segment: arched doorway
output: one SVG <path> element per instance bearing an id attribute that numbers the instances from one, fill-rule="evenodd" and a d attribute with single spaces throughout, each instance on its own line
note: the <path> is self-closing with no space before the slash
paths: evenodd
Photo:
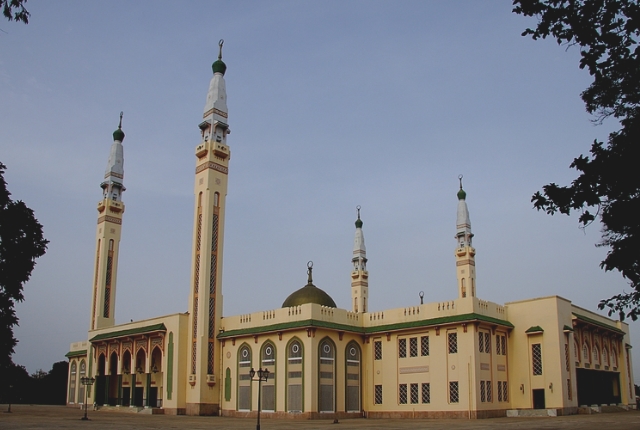
<path id="1" fill-rule="evenodd" d="M 335 346 L 329 338 L 326 338 L 320 342 L 319 348 L 318 385 L 319 390 L 318 397 L 318 411 L 322 413 L 335 412 L 335 357 L 336 351 Z"/>
<path id="2" fill-rule="evenodd" d="M 146 364 L 146 355 L 144 349 L 140 348 L 136 353 L 135 366 L 135 370 L 136 374 L 134 380 L 134 385 L 132 386 L 133 394 L 133 406 L 144 407 L 144 388 L 146 384 L 146 379 L 147 375 L 145 374 Z M 140 384 L 137 384 L 139 380 Z"/>
<path id="3" fill-rule="evenodd" d="M 133 369 L 131 359 L 131 353 L 128 349 L 123 353 L 122 364 L 122 403 L 120 403 L 124 406 L 130 406 L 131 402 L 132 388 L 132 381 L 131 370 Z"/>
<path id="4" fill-rule="evenodd" d="M 106 358 L 104 354 L 100 354 L 97 361 L 97 372 L 95 386 L 95 403 L 98 405 L 106 405 L 106 387 L 105 383 L 106 379 Z"/>
<path id="5" fill-rule="evenodd" d="M 108 403 L 110 406 L 114 406 L 118 404 L 120 379 L 117 371 L 118 363 L 118 356 L 115 351 L 110 355 L 109 364 L 109 373 L 107 378 L 108 390 Z"/>
<path id="6" fill-rule="evenodd" d="M 345 408 L 346 412 L 360 412 L 361 407 L 360 404 L 361 389 L 360 385 L 361 377 L 361 357 L 359 345 L 354 340 L 346 346 L 346 390 L 345 397 L 346 401 Z"/>
<path id="7" fill-rule="evenodd" d="M 160 347 L 155 347 L 152 352 L 151 356 L 150 371 L 149 377 L 151 378 L 148 395 L 148 405 L 151 407 L 162 407 L 162 398 L 161 394 L 162 390 L 163 370 L 162 365 L 162 353 Z"/>

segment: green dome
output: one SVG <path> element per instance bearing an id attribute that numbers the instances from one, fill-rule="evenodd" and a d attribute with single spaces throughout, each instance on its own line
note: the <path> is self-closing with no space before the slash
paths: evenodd
<path id="1" fill-rule="evenodd" d="M 216 73 L 220 73 L 223 75 L 225 74 L 227 66 L 226 65 L 221 59 L 217 59 L 212 65 L 212 69 L 214 74 Z"/>
<path id="2" fill-rule="evenodd" d="M 329 307 L 336 308 L 337 307 L 334 301 L 327 293 L 313 285 L 312 280 L 312 262 L 308 262 L 308 281 L 307 285 L 289 295 L 283 303 L 282 308 L 302 305 L 308 303 L 314 303 Z"/>
<path id="3" fill-rule="evenodd" d="M 121 129 L 122 128 L 118 128 L 115 132 L 114 130 L 113 137 L 114 141 L 118 141 L 122 142 L 124 140 L 125 134 Z"/>
<path id="4" fill-rule="evenodd" d="M 358 218 L 355 223 L 356 228 L 362 228 L 363 224 L 362 220 L 359 218 Z"/>
<path id="5" fill-rule="evenodd" d="M 459 200 L 462 200 L 466 199 L 466 193 L 461 187 L 457 194 L 457 196 Z"/>

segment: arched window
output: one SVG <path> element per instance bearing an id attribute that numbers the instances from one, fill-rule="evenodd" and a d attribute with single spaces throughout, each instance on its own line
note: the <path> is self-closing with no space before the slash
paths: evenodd
<path id="1" fill-rule="evenodd" d="M 220 194 L 217 192 L 215 192 L 214 195 L 214 207 L 219 207 L 219 202 Z"/>
<path id="2" fill-rule="evenodd" d="M 360 359 L 361 355 L 359 346 L 355 341 L 351 341 L 346 348 L 346 391 L 345 395 L 346 403 L 345 408 L 346 412 L 360 412 L 361 408 L 360 403 L 360 396 L 361 390 L 360 386 L 361 376 L 361 368 Z"/>
<path id="3" fill-rule="evenodd" d="M 84 403 L 85 395 L 85 386 L 81 384 L 78 387 L 78 403 Z M 80 363 L 79 368 L 80 369 L 79 374 L 79 380 L 81 380 L 81 378 L 86 377 L 86 364 L 84 360 L 83 359 Z"/>
<path id="4" fill-rule="evenodd" d="M 618 367 L 617 351 L 615 347 L 613 347 L 611 351 L 611 365 L 616 368 Z"/>
<path id="5" fill-rule="evenodd" d="M 269 371 L 268 380 L 261 383 L 262 391 L 262 396 L 261 409 L 265 411 L 275 411 L 276 409 L 275 387 L 276 367 L 276 352 L 274 344 L 269 341 L 263 345 L 261 355 L 261 368 Z"/>
<path id="6" fill-rule="evenodd" d="M 466 297 L 466 287 L 465 280 L 464 277 L 461 281 L 461 294 L 463 298 Z"/>
<path id="7" fill-rule="evenodd" d="M 579 351 L 578 347 L 578 343 L 575 339 L 574 342 L 574 355 L 576 360 L 579 361 L 580 361 L 580 356 L 578 351 Z"/>
<path id="8" fill-rule="evenodd" d="M 585 342 L 583 345 L 583 359 L 585 363 L 588 363 L 590 361 L 589 358 L 589 348 L 587 343 Z"/>
<path id="9" fill-rule="evenodd" d="M 252 366 L 251 361 L 251 348 L 245 344 L 240 347 L 238 354 L 238 410 L 248 411 L 251 410 L 251 379 L 249 372 Z"/>
<path id="10" fill-rule="evenodd" d="M 609 353 L 606 347 L 604 347 L 602 353 L 602 357 L 604 367 L 609 365 Z"/>
<path id="11" fill-rule="evenodd" d="M 77 365 L 75 361 L 73 361 L 70 369 L 69 384 L 68 403 L 72 403 L 71 404 L 75 403 L 76 380 L 77 378 Z"/>
<path id="12" fill-rule="evenodd" d="M 320 342 L 319 349 L 319 375 L 318 373 L 319 389 L 318 412 L 335 412 L 335 345 L 327 338 Z"/>
<path id="13" fill-rule="evenodd" d="M 288 412 L 303 412 L 303 405 L 302 401 L 303 393 L 303 355 L 302 344 L 298 339 L 294 338 L 287 346 L 287 397 L 287 404 L 286 408 Z"/>
<path id="14" fill-rule="evenodd" d="M 594 363 L 599 363 L 599 346 L 597 343 L 594 345 L 593 352 L 593 359 Z"/>

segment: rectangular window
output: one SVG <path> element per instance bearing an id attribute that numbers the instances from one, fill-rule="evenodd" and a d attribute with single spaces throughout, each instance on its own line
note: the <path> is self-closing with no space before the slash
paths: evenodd
<path id="1" fill-rule="evenodd" d="M 570 360 L 569 349 L 569 345 L 567 344 L 565 344 L 565 360 L 566 370 L 569 371 L 570 371 Z"/>
<path id="2" fill-rule="evenodd" d="M 406 339 L 399 339 L 398 350 L 399 348 L 399 358 L 406 358 Z"/>
<path id="3" fill-rule="evenodd" d="M 506 344 L 506 336 L 501 336 L 501 343 L 502 355 L 507 355 Z"/>
<path id="4" fill-rule="evenodd" d="M 481 403 L 482 402 L 486 402 L 486 392 L 485 381 L 480 381 Z"/>
<path id="5" fill-rule="evenodd" d="M 533 375 L 542 375 L 542 361 L 541 348 L 541 344 L 532 344 L 532 365 Z"/>
<path id="6" fill-rule="evenodd" d="M 485 333 L 484 339 L 485 341 L 485 352 L 487 353 L 491 353 L 491 337 L 489 333 Z"/>
<path id="7" fill-rule="evenodd" d="M 411 404 L 415 404 L 419 403 L 419 397 L 418 384 L 413 382 L 410 386 L 410 398 Z"/>
<path id="8" fill-rule="evenodd" d="M 410 341 L 410 357 L 416 357 L 418 356 L 418 352 L 417 337 L 414 337 L 409 339 Z"/>
<path id="9" fill-rule="evenodd" d="M 421 356 L 429 356 L 429 337 L 427 336 L 422 336 L 421 339 Z"/>
<path id="10" fill-rule="evenodd" d="M 457 337 L 457 333 L 455 332 L 451 332 L 449 333 L 448 334 L 448 348 L 449 354 L 454 354 L 458 352 Z"/>
<path id="11" fill-rule="evenodd" d="M 501 337 L 500 335 L 496 335 L 496 355 L 502 355 L 501 352 L 501 348 L 500 337 Z"/>
<path id="12" fill-rule="evenodd" d="M 479 352 L 484 352 L 484 334 L 483 332 L 479 332 L 478 334 L 478 338 Z"/>
<path id="13" fill-rule="evenodd" d="M 459 396 L 458 381 L 450 381 L 449 384 L 449 402 L 452 403 L 458 403 L 459 401 Z"/>
<path id="14" fill-rule="evenodd" d="M 498 402 L 502 402 L 503 400 L 503 388 L 502 381 L 498 381 L 497 385 L 498 395 Z"/>
<path id="15" fill-rule="evenodd" d="M 568 399 L 571 400 L 572 400 L 572 388 L 571 379 L 567 379 L 567 387 Z"/>
<path id="16" fill-rule="evenodd" d="M 399 403 L 402 404 L 407 404 L 407 384 L 400 384 L 399 387 Z"/>
<path id="17" fill-rule="evenodd" d="M 492 382 L 490 381 L 486 381 L 487 400 L 487 402 L 493 402 L 492 395 Z"/>
<path id="18" fill-rule="evenodd" d="M 377 360 L 381 360 L 382 358 L 382 342 L 380 341 L 374 341 L 374 359 Z"/>
<path id="19" fill-rule="evenodd" d="M 383 399 L 382 394 L 382 385 L 375 385 L 374 390 L 374 404 L 382 404 Z"/>
<path id="20" fill-rule="evenodd" d="M 508 388 L 507 381 L 504 381 L 502 382 L 503 386 L 503 400 L 506 402 L 508 402 Z"/>
<path id="21" fill-rule="evenodd" d="M 430 402 L 430 383 L 422 383 L 422 403 L 427 404 L 431 403 Z"/>

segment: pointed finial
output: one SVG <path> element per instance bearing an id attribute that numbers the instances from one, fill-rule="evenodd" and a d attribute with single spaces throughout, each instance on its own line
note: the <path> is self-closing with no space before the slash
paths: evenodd
<path id="1" fill-rule="evenodd" d="M 461 173 L 458 177 L 460 184 L 460 189 L 457 194 L 457 196 L 459 200 L 465 200 L 466 198 L 466 193 L 463 189 L 462 186 L 462 182 L 463 176 Z"/>
<path id="2" fill-rule="evenodd" d="M 312 277 L 313 261 L 309 261 L 307 264 L 308 270 L 308 284 L 312 284 Z"/>
<path id="3" fill-rule="evenodd" d="M 363 223 L 360 218 L 360 211 L 361 207 L 359 204 L 357 207 L 356 205 L 357 213 L 357 219 L 355 223 L 357 229 L 358 228 L 362 228 L 363 224 Z"/>
<path id="4" fill-rule="evenodd" d="M 220 39 L 219 44 L 219 52 L 218 59 L 221 60 L 222 58 L 222 48 L 224 43 L 224 39 Z"/>
<path id="5" fill-rule="evenodd" d="M 218 58 L 212 65 L 212 69 L 215 76 L 215 73 L 221 73 L 224 77 L 224 75 L 226 71 L 226 66 L 224 62 L 222 60 L 222 48 L 224 43 L 224 39 L 220 39 L 219 44 L 219 53 Z"/>
<path id="6" fill-rule="evenodd" d="M 125 135 L 121 128 L 122 124 L 123 113 L 121 110 L 120 114 L 120 118 L 118 128 L 113 134 L 114 141 L 118 141 L 122 142 L 124 139 Z"/>

